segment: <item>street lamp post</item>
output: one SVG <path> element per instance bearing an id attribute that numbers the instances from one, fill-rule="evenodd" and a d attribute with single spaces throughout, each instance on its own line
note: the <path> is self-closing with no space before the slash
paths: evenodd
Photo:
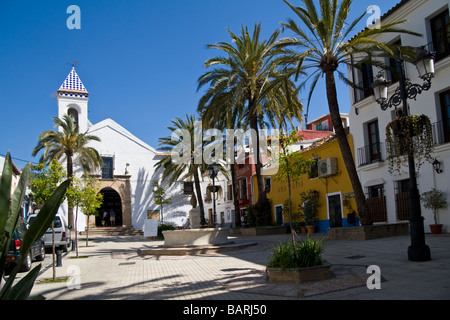
<path id="1" fill-rule="evenodd" d="M 375 98 L 383 110 L 402 104 L 402 112 L 405 116 L 409 114 L 408 109 L 407 98 L 416 99 L 417 95 L 430 89 L 431 85 L 431 80 L 434 76 L 435 72 L 434 65 L 434 53 L 427 52 L 423 46 L 418 51 L 414 63 L 419 71 L 419 77 L 424 81 L 423 85 L 413 84 L 406 79 L 402 56 L 400 48 L 398 50 L 398 58 L 400 70 L 400 74 L 399 87 L 388 101 L 387 96 L 389 83 L 385 80 L 382 71 L 378 74 L 377 78 L 374 82 L 373 87 Z M 417 183 L 413 151 L 408 146 L 408 160 L 410 183 L 409 182 L 410 192 L 409 202 L 411 215 L 410 220 L 411 244 L 408 248 L 408 260 L 413 261 L 426 261 L 431 260 L 430 248 L 425 244 L 424 223 L 424 219 L 421 214 L 420 198 Z"/>
<path id="2" fill-rule="evenodd" d="M 208 173 L 213 182 L 213 191 L 212 189 L 213 195 L 213 217 L 216 217 L 216 203 L 215 194 L 216 192 L 215 179 L 218 173 L 219 169 L 219 165 L 215 163 L 212 164 L 207 167 Z M 210 225 L 212 225 L 212 221 L 210 221 Z"/>

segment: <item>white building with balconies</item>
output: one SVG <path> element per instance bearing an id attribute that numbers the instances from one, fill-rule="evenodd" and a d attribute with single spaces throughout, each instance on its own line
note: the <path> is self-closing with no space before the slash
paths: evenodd
<path id="1" fill-rule="evenodd" d="M 375 38 L 385 43 L 418 48 L 423 46 L 436 53 L 435 62 L 435 75 L 431 82 L 431 88 L 420 93 L 413 99 L 408 99 L 409 114 L 428 115 L 432 124 L 434 150 L 431 156 L 436 165 L 426 162 L 416 174 L 420 194 L 434 188 L 446 193 L 449 200 L 450 192 L 450 33 L 449 0 L 403 0 L 381 17 L 381 24 L 402 20 L 406 20 L 400 27 L 424 35 L 419 37 L 413 35 L 389 33 Z M 351 132 L 353 133 L 355 150 L 355 160 L 361 182 L 366 192 L 375 223 L 392 223 L 406 221 L 410 218 L 408 196 L 409 179 L 408 168 L 399 174 L 391 174 L 388 170 L 386 143 L 386 127 L 389 122 L 395 119 L 396 115 L 394 107 L 383 111 L 375 100 L 372 85 L 380 69 L 368 64 L 363 64 L 356 68 L 348 67 L 348 77 L 361 88 L 349 88 L 352 104 L 350 114 Z M 398 67 L 398 60 L 385 58 L 384 63 L 392 68 L 384 74 L 390 82 L 387 97 L 391 97 L 399 86 Z M 418 70 L 414 64 L 405 62 L 404 67 L 407 80 L 422 85 L 423 81 L 419 77 Z M 444 232 L 448 232 L 450 223 L 450 205 L 445 209 L 440 209 L 437 222 L 444 225 Z M 433 214 L 430 209 L 425 209 L 422 202 L 421 212 L 424 218 L 425 232 L 429 232 L 429 225 L 434 223 Z M 440 168 L 434 168 L 439 162 Z"/>

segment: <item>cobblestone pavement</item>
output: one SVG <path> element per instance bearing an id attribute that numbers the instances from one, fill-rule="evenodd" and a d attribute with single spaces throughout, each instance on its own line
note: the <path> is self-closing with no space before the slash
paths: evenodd
<path id="1" fill-rule="evenodd" d="M 93 236 L 87 248 L 84 241 L 79 241 L 79 258 L 75 258 L 75 252 L 71 251 L 63 257 L 63 266 L 56 268 L 58 278 L 69 277 L 60 283 L 44 283 L 46 279 L 52 278 L 52 268 L 47 257 L 42 269 L 30 296 L 41 294 L 48 300 L 226 300 L 302 300 L 306 299 L 323 300 L 372 300 L 376 299 L 391 300 L 430 300 L 450 298 L 450 235 L 426 235 L 426 242 L 431 250 L 432 260 L 425 262 L 412 262 L 407 260 L 407 249 L 410 244 L 410 236 L 404 236 L 362 241 L 326 240 L 323 257 L 332 264 L 332 275 L 330 279 L 301 285 L 279 284 L 269 283 L 265 277 L 265 268 L 270 252 L 270 247 L 280 241 L 289 241 L 289 234 L 263 236 L 247 236 L 235 235 L 228 237 L 236 242 L 254 242 L 258 244 L 235 251 L 179 256 L 140 256 L 138 250 L 145 247 L 163 244 L 163 241 L 152 241 L 140 236 Z M 371 265 L 379 266 L 381 275 L 381 288 L 370 290 L 367 286 L 367 280 L 372 275 L 366 268 Z M 326 235 L 314 234 L 313 238 L 327 237 Z"/>

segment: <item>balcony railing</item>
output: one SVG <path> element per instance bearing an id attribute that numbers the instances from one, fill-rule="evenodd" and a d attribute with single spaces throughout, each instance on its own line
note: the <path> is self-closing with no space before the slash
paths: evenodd
<path id="1" fill-rule="evenodd" d="M 384 157 L 383 152 L 384 152 L 383 143 L 379 142 L 381 143 L 377 143 L 365 146 L 357 149 L 358 165 L 359 166 L 361 166 L 377 162 L 381 162 L 384 161 Z"/>
<path id="2" fill-rule="evenodd" d="M 450 142 L 450 134 L 449 129 L 446 128 L 444 123 L 443 121 L 439 121 L 432 124 L 432 128 L 433 142 L 434 145 L 438 145 Z"/>

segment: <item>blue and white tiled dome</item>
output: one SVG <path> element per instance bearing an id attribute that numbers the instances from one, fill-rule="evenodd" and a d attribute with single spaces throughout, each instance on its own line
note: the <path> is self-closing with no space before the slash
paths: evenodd
<path id="1" fill-rule="evenodd" d="M 61 86 L 59 90 L 58 90 L 60 95 L 62 94 L 66 95 L 77 96 L 86 96 L 89 94 L 88 93 L 75 70 L 74 66 L 71 71 Z M 77 91 L 74 94 L 73 91 Z"/>

